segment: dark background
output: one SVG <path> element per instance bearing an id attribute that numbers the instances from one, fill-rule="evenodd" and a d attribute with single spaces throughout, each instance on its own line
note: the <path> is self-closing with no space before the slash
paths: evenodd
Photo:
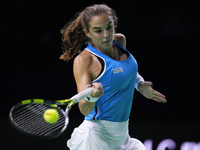
<path id="1" fill-rule="evenodd" d="M 200 142 L 199 117 L 200 113 L 199 104 L 199 61 L 199 41 L 198 37 L 200 33 L 199 26 L 199 20 L 200 16 L 199 9 L 199 5 L 194 1 L 183 1 L 179 0 L 167 1 L 160 0 L 160 1 L 107 1 L 74 1 L 60 0 L 56 1 L 50 0 L 37 0 L 33 1 L 25 0 L 19 0 L 5 1 L 0 1 L 0 53 L 1 58 L 0 73 L 0 91 L 1 95 L 0 124 L 0 149 L 8 150 L 39 149 L 49 150 L 62 149 L 67 149 L 65 142 L 69 139 L 73 129 L 82 122 L 83 118 L 76 105 L 70 112 L 70 123 L 65 133 L 56 139 L 48 140 L 39 140 L 30 138 L 22 135 L 10 126 L 8 117 L 10 108 L 19 101 L 30 98 L 59 99 L 68 98 L 77 93 L 72 71 L 73 59 L 67 63 L 59 59 L 60 54 L 62 54 L 60 29 L 78 12 L 86 7 L 95 3 L 105 3 L 116 10 L 119 20 L 119 25 L 116 31 L 124 34 L 127 39 L 127 48 L 134 56 L 138 62 L 140 74 L 148 81 L 152 81 L 155 89 L 167 96 L 168 103 L 160 104 L 144 98 L 137 92 L 135 92 L 133 108 L 130 119 L 130 135 L 141 140 L 143 142 L 147 139 L 153 139 L 153 145 L 152 149 L 156 149 L 157 145 L 164 139 L 173 139 L 176 144 L 176 149 L 178 150 L 183 142 L 188 141 Z"/>

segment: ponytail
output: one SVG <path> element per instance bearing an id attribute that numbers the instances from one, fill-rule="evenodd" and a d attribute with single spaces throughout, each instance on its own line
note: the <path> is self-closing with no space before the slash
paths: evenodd
<path id="1" fill-rule="evenodd" d="M 62 45 L 63 53 L 60 57 L 60 59 L 62 59 L 66 61 L 69 61 L 76 53 L 80 53 L 82 48 L 84 45 L 88 40 L 88 38 L 84 32 L 84 30 L 82 26 L 82 22 L 81 15 L 80 13 L 77 18 L 74 21 L 70 22 L 63 27 L 60 32 L 61 32 L 62 36 Z"/>

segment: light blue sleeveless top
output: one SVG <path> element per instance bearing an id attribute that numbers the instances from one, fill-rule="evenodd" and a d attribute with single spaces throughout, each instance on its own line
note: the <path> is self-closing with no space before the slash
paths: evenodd
<path id="1" fill-rule="evenodd" d="M 129 118 L 132 106 L 133 97 L 135 88 L 135 84 L 138 68 L 138 67 L 137 63 L 135 59 L 125 48 L 120 45 L 117 41 L 113 40 L 114 44 L 119 47 L 123 50 L 129 53 L 129 55 L 127 59 L 123 61 L 118 61 L 111 58 L 97 50 L 92 46 L 88 43 L 88 45 L 85 50 L 87 50 L 93 54 L 103 59 L 105 66 L 104 64 L 104 69 L 103 71 L 98 78 L 93 81 L 94 82 L 99 82 L 103 85 L 104 91 L 104 95 L 99 98 L 95 104 L 95 107 L 93 111 L 87 116 L 85 116 L 85 120 L 104 120 L 116 122 L 120 122 L 127 121 Z"/>

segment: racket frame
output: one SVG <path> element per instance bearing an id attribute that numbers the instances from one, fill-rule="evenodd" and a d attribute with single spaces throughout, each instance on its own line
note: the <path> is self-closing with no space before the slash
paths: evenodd
<path id="1" fill-rule="evenodd" d="M 69 118 L 65 111 L 61 108 L 57 106 L 55 102 L 47 100 L 39 99 L 27 99 L 29 100 L 25 100 L 16 104 L 16 105 L 11 108 L 9 115 L 9 119 L 13 127 L 22 133 L 26 135 L 31 137 L 35 137 L 41 139 L 51 139 L 57 137 L 63 133 L 66 129 L 68 125 L 69 121 Z M 13 116 L 13 112 L 21 106 L 25 105 L 29 105 L 27 104 L 45 104 L 50 106 L 49 110 L 50 109 L 56 109 L 59 113 L 60 111 L 59 116 L 60 114 L 60 113 L 64 116 L 65 120 L 65 124 L 63 125 L 62 129 L 59 130 L 59 132 L 54 132 L 50 134 L 49 134 L 46 136 L 40 136 L 28 133 L 29 132 L 26 132 L 20 128 L 18 124 L 14 121 Z"/>
<path id="2" fill-rule="evenodd" d="M 72 107 L 74 105 L 87 96 L 92 94 L 93 90 L 93 88 L 91 87 L 73 96 L 72 98 L 63 100 L 56 100 L 56 101 L 40 99 L 30 99 L 22 101 L 18 103 L 14 106 L 11 109 L 9 115 L 9 119 L 11 123 L 15 128 L 16 129 L 21 132 L 32 137 L 36 137 L 42 139 L 49 139 L 57 137 L 63 133 L 66 129 L 68 125 L 69 121 L 69 119 L 68 115 L 69 111 Z M 13 111 L 23 105 L 28 105 L 33 103 L 38 104 L 44 104 L 48 105 L 53 109 L 55 109 L 60 110 L 60 111 L 63 115 L 65 119 L 65 123 L 63 127 L 60 131 L 55 133 L 49 134 L 46 136 L 40 136 L 31 134 L 21 129 L 20 128 L 18 124 L 16 123 L 15 122 L 13 118 Z M 67 105 L 65 112 L 62 108 L 58 107 L 58 105 Z"/>

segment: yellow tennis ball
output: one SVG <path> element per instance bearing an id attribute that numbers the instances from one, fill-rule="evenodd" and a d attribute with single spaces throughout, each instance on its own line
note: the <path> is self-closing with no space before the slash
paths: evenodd
<path id="1" fill-rule="evenodd" d="M 59 115 L 56 109 L 49 109 L 45 111 L 43 115 L 44 120 L 48 123 L 56 123 L 58 121 L 59 117 Z"/>

